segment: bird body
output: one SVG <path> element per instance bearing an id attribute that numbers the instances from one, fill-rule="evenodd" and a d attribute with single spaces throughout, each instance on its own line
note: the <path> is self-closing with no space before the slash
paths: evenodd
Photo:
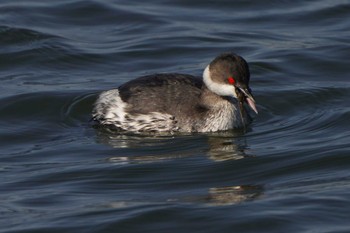
<path id="1" fill-rule="evenodd" d="M 251 119 L 245 108 L 241 108 L 240 103 L 249 98 L 251 102 L 247 102 L 250 107 L 253 103 L 253 110 L 256 111 L 254 100 L 248 87 L 249 77 L 249 72 L 248 67 L 242 58 L 233 54 L 223 54 L 214 60 L 205 70 L 203 74 L 203 78 L 185 74 L 159 74 L 144 76 L 130 81 L 122 85 L 118 88 L 102 92 L 99 96 L 94 105 L 93 114 L 93 119 L 99 124 L 110 126 L 120 130 L 132 132 L 210 132 L 226 130 L 236 128 L 241 128 L 250 123 Z M 241 62 L 246 66 L 240 70 L 236 68 L 231 70 L 236 61 Z M 227 78 L 232 78 L 237 85 L 241 85 L 243 87 L 234 87 L 232 80 Z M 226 71 L 221 70 L 220 66 L 228 66 L 225 68 L 231 68 Z M 231 77 L 234 75 L 232 71 L 236 72 L 236 78 Z M 242 75 L 247 77 L 237 78 Z M 224 58 L 224 63 L 220 62 Z"/>

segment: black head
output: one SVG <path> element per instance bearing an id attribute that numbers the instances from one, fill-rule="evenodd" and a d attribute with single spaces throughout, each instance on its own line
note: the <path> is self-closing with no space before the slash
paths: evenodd
<path id="1" fill-rule="evenodd" d="M 210 64 L 210 71 L 213 81 L 218 82 L 223 82 L 228 83 L 231 81 L 227 78 L 232 77 L 237 84 L 245 85 L 249 86 L 250 74 L 249 67 L 246 61 L 240 56 L 233 53 L 224 53 L 215 58 Z"/>
<path id="2" fill-rule="evenodd" d="M 232 96 L 240 101 L 245 101 L 257 114 L 257 111 L 254 98 L 253 98 L 251 90 L 249 86 L 250 77 L 250 73 L 248 63 L 240 56 L 233 53 L 224 53 L 215 58 L 212 62 L 208 65 L 203 74 L 204 83 L 205 83 L 209 90 L 221 96 Z"/>

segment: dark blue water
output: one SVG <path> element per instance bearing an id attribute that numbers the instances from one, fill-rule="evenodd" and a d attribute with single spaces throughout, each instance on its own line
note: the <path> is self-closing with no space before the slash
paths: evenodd
<path id="1" fill-rule="evenodd" d="M 142 2 L 110 0 L 83 1 L 79 0 L 48 1 L 42 0 L 1 0 L 0 6 L 0 232 L 85 232 L 337 232 L 350 232 L 350 197 L 350 90 L 349 73 L 350 3 L 342 0 L 300 1 L 159 1 L 155 0 Z M 211 134 L 156 136 L 121 135 L 107 130 L 93 128 L 89 122 L 92 105 L 99 92 L 116 87 L 125 82 L 141 75 L 163 72 L 176 72 L 200 75 L 205 66 L 217 55 L 230 50 L 241 55 L 248 61 L 251 71 L 251 87 L 257 100 L 260 114 L 248 130 Z"/>

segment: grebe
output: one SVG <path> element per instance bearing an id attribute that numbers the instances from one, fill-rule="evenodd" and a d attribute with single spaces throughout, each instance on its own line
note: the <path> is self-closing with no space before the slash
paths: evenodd
<path id="1" fill-rule="evenodd" d="M 244 102 L 257 114 L 258 113 L 252 93 L 249 87 L 250 74 L 248 64 L 242 57 L 232 53 L 224 53 L 215 58 L 205 69 L 201 78 L 190 75 L 173 73 L 148 75 L 129 81 L 118 88 L 102 92 L 97 99 L 94 105 L 92 116 L 97 123 L 125 131 L 136 132 L 212 132 L 246 127 L 252 120 L 245 107 Z"/>

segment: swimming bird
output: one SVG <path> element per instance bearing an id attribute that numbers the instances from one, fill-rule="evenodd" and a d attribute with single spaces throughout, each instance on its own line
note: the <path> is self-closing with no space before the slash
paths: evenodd
<path id="1" fill-rule="evenodd" d="M 94 121 L 98 124 L 112 127 L 119 130 L 133 132 L 213 132 L 246 127 L 252 120 L 246 107 L 248 106 L 257 114 L 257 110 L 252 92 L 249 86 L 250 74 L 247 62 L 239 55 L 232 53 L 225 53 L 216 57 L 204 70 L 202 78 L 186 74 L 172 73 L 165 73 L 143 76 L 125 83 L 115 89 L 105 91 L 100 94 L 94 104 L 92 116 Z"/>

